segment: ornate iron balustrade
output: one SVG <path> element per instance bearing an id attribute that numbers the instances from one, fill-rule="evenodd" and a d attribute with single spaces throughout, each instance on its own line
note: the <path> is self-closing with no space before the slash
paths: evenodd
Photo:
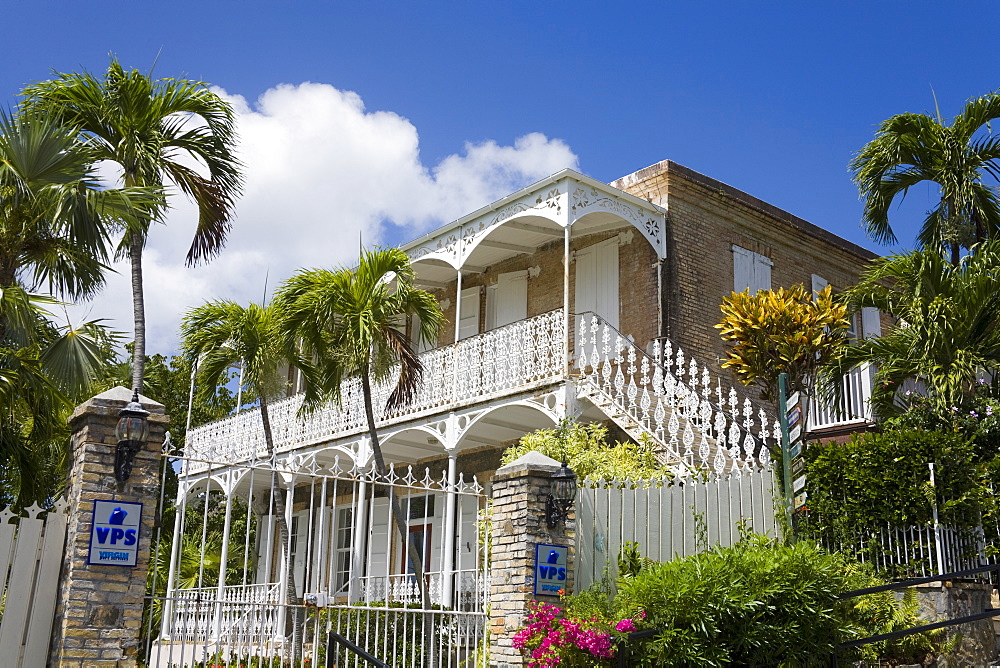
<path id="1" fill-rule="evenodd" d="M 560 308 L 421 354 L 425 370 L 420 389 L 412 402 L 392 412 L 384 411 L 386 400 L 396 381 L 398 370 L 388 380 L 373 387 L 373 401 L 379 427 L 480 399 L 516 391 L 533 383 L 562 377 L 564 372 L 564 316 Z M 296 395 L 268 405 L 275 448 L 279 452 L 355 434 L 367 430 L 361 385 L 359 378 L 350 378 L 341 385 L 341 405 L 330 405 L 304 417 L 299 415 L 303 395 Z M 259 459 L 266 456 L 266 447 L 259 409 L 251 409 L 191 430 L 188 434 L 186 452 L 192 472 L 207 468 L 207 464 L 190 461 L 229 463 Z"/>
<path id="2" fill-rule="evenodd" d="M 810 406 L 807 427 L 808 431 L 854 423 L 872 422 L 872 413 L 870 402 L 875 368 L 867 364 L 853 369 L 843 376 L 840 393 L 834 405 L 819 401 L 813 401 Z"/>
<path id="3" fill-rule="evenodd" d="M 638 430 L 647 434 L 665 449 L 666 458 L 691 468 L 711 467 L 716 474 L 743 474 L 757 468 L 769 466 L 769 454 L 766 446 L 771 438 L 779 433 L 779 424 L 762 409 L 710 371 L 668 340 L 655 340 L 652 344 L 652 356 L 648 354 L 595 313 L 577 315 L 575 363 L 577 370 L 604 399 L 625 415 Z"/>
<path id="4" fill-rule="evenodd" d="M 221 588 L 210 587 L 179 589 L 168 592 L 168 597 L 172 602 L 170 618 L 164 620 L 164 638 L 171 640 L 204 641 L 225 636 L 229 644 L 250 645 L 272 642 L 282 634 L 278 627 L 278 610 L 281 600 L 278 583 L 263 584 L 233 585 Z"/>
<path id="5" fill-rule="evenodd" d="M 466 569 L 449 572 L 433 571 L 425 573 L 429 586 L 428 590 L 432 604 L 465 612 L 482 612 L 485 608 L 488 591 L 487 584 L 481 569 Z M 413 574 L 389 574 L 387 575 L 371 575 L 360 577 L 359 595 L 363 602 L 417 604 L 421 603 L 420 592 Z M 455 582 L 452 601 L 445 601 L 443 595 L 443 579 L 450 576 Z"/>

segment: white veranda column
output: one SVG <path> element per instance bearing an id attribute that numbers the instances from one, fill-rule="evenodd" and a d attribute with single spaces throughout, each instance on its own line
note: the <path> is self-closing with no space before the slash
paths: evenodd
<path id="1" fill-rule="evenodd" d="M 285 518 L 285 522 L 288 529 L 287 541 L 281 548 L 280 571 L 278 575 L 278 579 L 281 604 L 278 610 L 276 629 L 276 637 L 283 634 L 285 627 L 285 620 L 288 603 L 287 596 L 289 588 L 288 576 L 289 562 L 293 557 L 291 553 L 292 535 L 292 522 L 294 495 L 294 475 L 281 476 L 286 485 Z"/>
<path id="2" fill-rule="evenodd" d="M 573 328 L 570 310 L 570 245 L 571 227 L 568 223 L 564 228 L 564 255 L 563 259 L 564 271 L 563 283 L 564 337 L 563 353 L 565 357 L 564 362 L 565 367 L 564 371 L 568 377 L 572 371 L 572 367 L 570 345 L 570 334 Z"/>
<path id="3" fill-rule="evenodd" d="M 226 585 L 226 573 L 228 558 L 231 524 L 231 514 L 233 503 L 233 472 L 230 471 L 226 481 L 226 488 L 224 492 L 226 499 L 222 540 L 215 611 L 214 628 L 214 637 L 217 642 L 221 642 L 222 611 Z"/>
<path id="4" fill-rule="evenodd" d="M 443 607 L 449 608 L 453 607 L 455 568 L 456 499 L 457 467 L 457 450 L 452 449 L 448 451 L 448 489 L 446 493 L 446 502 L 444 522 L 445 535 L 442 568 L 442 599 L 440 603 Z"/>
<path id="5" fill-rule="evenodd" d="M 181 531 L 182 519 L 185 513 L 187 497 L 185 484 L 181 483 L 178 490 L 177 500 L 175 504 L 175 516 L 170 559 L 166 591 L 166 597 L 164 601 L 161 620 L 161 637 L 167 638 L 172 631 L 173 603 L 174 590 L 176 581 L 176 574 L 182 540 Z"/>
<path id="6" fill-rule="evenodd" d="M 367 482 L 362 478 L 357 485 L 357 497 L 354 509 L 354 528 L 351 547 L 351 554 L 348 578 L 349 586 L 348 590 L 349 602 L 353 603 L 361 600 L 362 593 L 361 580 L 365 570 L 365 546 L 367 542 L 368 498 Z"/>

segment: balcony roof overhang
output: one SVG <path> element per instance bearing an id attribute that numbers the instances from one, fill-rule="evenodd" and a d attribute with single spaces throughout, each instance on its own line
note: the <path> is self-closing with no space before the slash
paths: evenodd
<path id="1" fill-rule="evenodd" d="M 564 229 L 571 228 L 579 234 L 591 234 L 631 225 L 643 235 L 661 259 L 665 259 L 665 209 L 570 169 L 564 169 L 402 246 L 416 266 L 419 275 L 431 282 L 446 280 L 457 271 L 483 272 L 487 266 L 519 254 L 534 252 L 539 247 L 564 236 Z"/>

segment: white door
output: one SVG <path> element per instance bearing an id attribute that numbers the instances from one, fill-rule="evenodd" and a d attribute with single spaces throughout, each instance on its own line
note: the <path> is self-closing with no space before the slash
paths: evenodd
<path id="1" fill-rule="evenodd" d="M 527 294 L 528 272 L 525 270 L 500 274 L 496 284 L 488 288 L 486 306 L 486 329 L 491 330 L 527 318 Z"/>
<path id="2" fill-rule="evenodd" d="M 619 272 L 618 239 L 617 237 L 591 246 L 576 252 L 575 311 L 579 315 L 588 312 L 595 312 L 606 322 L 615 328 L 619 328 Z"/>

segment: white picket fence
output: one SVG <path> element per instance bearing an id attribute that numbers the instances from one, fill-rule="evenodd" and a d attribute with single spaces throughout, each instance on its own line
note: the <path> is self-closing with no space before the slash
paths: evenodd
<path id="1" fill-rule="evenodd" d="M 59 574 L 66 534 L 67 519 L 65 502 L 59 501 L 54 510 L 47 512 L 35 505 L 25 509 L 26 516 L 17 515 L 8 508 L 0 511 L 0 610 L 0 661 L 5 668 L 33 668 L 46 665 L 57 598 Z"/>
<path id="2" fill-rule="evenodd" d="M 745 522 L 748 530 L 776 537 L 779 531 L 775 516 L 773 490 L 776 484 L 772 470 L 757 470 L 747 474 L 680 483 L 667 480 L 638 480 L 584 481 L 576 500 L 577 521 L 576 574 L 575 590 L 580 591 L 602 578 L 607 568 L 614 576 L 621 547 L 627 542 L 636 542 L 643 557 L 664 561 L 696 553 L 714 545 L 728 546 L 740 540 L 740 523 Z"/>

